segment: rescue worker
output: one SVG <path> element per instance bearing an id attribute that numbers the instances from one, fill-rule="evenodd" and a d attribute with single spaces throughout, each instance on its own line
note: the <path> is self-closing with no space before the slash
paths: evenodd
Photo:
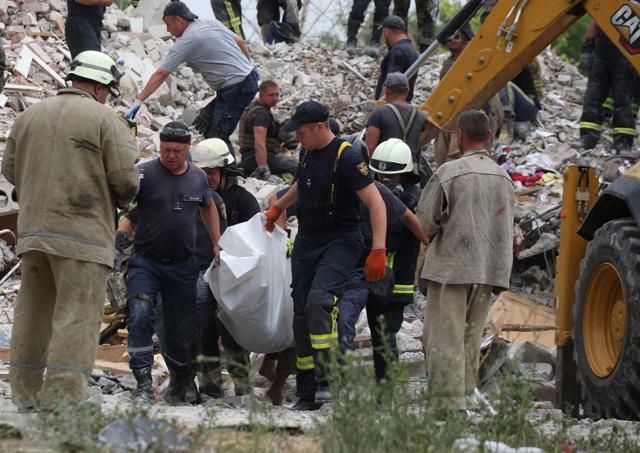
<path id="1" fill-rule="evenodd" d="M 599 28 L 596 33 L 593 56 L 584 100 L 583 111 L 580 121 L 580 133 L 582 146 L 586 149 L 594 148 L 597 144 L 601 135 L 604 111 L 603 105 L 611 88 L 613 96 L 614 108 L 612 121 L 614 144 L 614 150 L 618 153 L 623 153 L 631 151 L 635 133 L 635 120 L 632 109 L 633 89 L 636 73 L 633 67 L 617 48 Z"/>
<path id="2" fill-rule="evenodd" d="M 452 121 L 438 132 L 434 145 L 434 156 L 437 166 L 441 165 L 446 161 L 460 157 L 460 151 L 456 141 L 457 131 L 457 121 Z M 474 36 L 471 26 L 467 23 L 449 38 L 448 42 L 448 46 L 450 50 L 450 55 L 444 63 L 441 69 L 440 76 L 441 80 L 450 69 Z M 483 107 L 484 112 L 488 115 L 490 122 L 490 129 L 498 134 L 501 129 L 504 118 L 504 112 L 500 99 L 498 95 L 494 95 Z M 486 145 L 488 149 L 493 146 L 491 142 Z M 490 137 L 492 143 L 494 137 Z"/>
<path id="3" fill-rule="evenodd" d="M 245 40 L 245 37 L 242 25 L 242 6 L 240 0 L 211 0 L 211 5 L 216 19 L 239 37 Z"/>
<path id="4" fill-rule="evenodd" d="M 127 277 L 128 305 L 128 349 L 131 368 L 137 382 L 134 401 L 151 404 L 155 399 L 155 391 L 152 384 L 151 369 L 153 362 L 154 305 L 161 300 L 165 336 L 163 356 L 170 373 L 170 381 L 164 399 L 168 404 L 197 403 L 201 400 L 194 382 L 192 362 L 197 353 L 197 282 L 199 263 L 195 256 L 197 224 L 199 214 L 213 244 L 212 254 L 217 260 L 220 223 L 215 205 L 212 201 L 206 174 L 188 161 L 191 136 L 185 124 L 170 121 L 160 132 L 160 157 L 139 164 L 140 190 L 136 198 L 136 208 L 119 222 L 118 234 L 127 238 L 135 234 L 133 241 L 134 251 L 130 259 Z"/>
<path id="5" fill-rule="evenodd" d="M 438 14 L 438 0 L 415 0 L 418 34 L 418 45 L 421 53 L 428 48 L 433 41 L 435 30 L 435 26 Z M 410 5 L 410 0 L 394 0 L 394 7 L 393 14 L 403 19 L 406 24 Z"/>
<path id="6" fill-rule="evenodd" d="M 381 99 L 383 86 L 388 74 L 395 72 L 403 73 L 418 59 L 418 54 L 407 34 L 407 29 L 405 21 L 397 16 L 388 16 L 382 24 L 383 35 L 389 50 L 381 62 L 380 73 L 375 92 L 375 100 Z M 417 75 L 416 73 L 409 81 L 410 88 L 407 100 L 410 102 L 413 96 L 413 91 Z"/>
<path id="7" fill-rule="evenodd" d="M 499 91 L 499 96 L 502 106 L 504 114 L 504 124 L 498 141 L 510 141 L 515 138 L 525 141 L 532 125 L 537 119 L 539 110 L 534 100 L 525 94 L 515 83 L 510 81 Z"/>
<path id="8" fill-rule="evenodd" d="M 243 39 L 235 35 L 218 21 L 199 20 L 183 2 L 173 0 L 164 8 L 163 19 L 169 32 L 177 38 L 167 55 L 161 67 L 154 72 L 125 117 L 130 120 L 134 118 L 145 100 L 160 87 L 169 75 L 177 70 L 180 64 L 185 63 L 197 72 L 201 73 L 205 81 L 216 93 L 215 99 L 202 109 L 192 125 L 207 138 L 220 138 L 225 141 L 233 152 L 229 139 L 236 127 L 242 113 L 246 107 L 253 99 L 258 89 L 257 82 L 259 76 L 251 63 L 249 52 Z"/>
<path id="9" fill-rule="evenodd" d="M 315 101 L 307 101 L 298 105 L 292 117 L 283 127 L 284 132 L 295 131 L 304 150 L 296 180 L 287 192 L 266 212 L 266 228 L 271 231 L 282 212 L 297 201 L 299 230 L 294 243 L 292 259 L 292 279 L 294 306 L 294 332 L 297 354 L 297 392 L 300 399 L 293 408 L 297 410 L 313 410 L 333 398 L 328 386 L 330 352 L 338 343 L 335 302 L 341 297 L 347 279 L 359 256 L 362 246 L 358 208 L 360 199 L 368 209 L 371 215 L 372 249 L 364 265 L 366 281 L 375 281 L 384 277 L 386 260 L 385 251 L 386 217 L 382 200 L 374 184 L 368 167 L 361 155 L 350 149 L 349 143 L 334 136 L 328 125 L 329 112 L 325 106 Z"/>
<path id="10" fill-rule="evenodd" d="M 280 89 L 276 82 L 269 80 L 260 83 L 258 98 L 247 107 L 240 119 L 238 136 L 242 160 L 240 164 L 244 171 L 252 177 L 268 181 L 272 174 L 279 175 L 286 173 L 295 174 L 299 161 L 294 157 L 287 157 L 279 153 L 281 145 L 279 134 L 279 126 L 270 110 L 279 103 Z"/>
<path id="11" fill-rule="evenodd" d="M 258 0 L 257 5 L 257 22 L 261 29 L 263 40 L 270 44 L 280 42 L 284 42 L 291 44 L 299 40 L 301 33 L 299 11 L 301 7 L 301 0 Z M 281 15 L 280 9 L 284 10 Z"/>
<path id="12" fill-rule="evenodd" d="M 384 83 L 384 92 L 386 104 L 375 108 L 368 120 L 365 142 L 368 149 L 373 151 L 381 143 L 391 138 L 398 138 L 409 146 L 413 157 L 413 162 L 417 165 L 419 161 L 421 149 L 421 135 L 427 125 L 426 114 L 408 102 L 409 89 L 409 82 L 405 75 L 399 72 L 389 73 Z"/>
<path id="13" fill-rule="evenodd" d="M 425 311 L 424 338 L 430 389 L 435 407 L 449 411 L 467 410 L 465 396 L 471 396 L 476 388 L 482 332 L 491 302 L 492 287 L 508 289 L 513 255 L 512 245 L 515 196 L 510 176 L 492 160 L 485 144 L 493 133 L 489 128 L 489 119 L 483 111 L 470 110 L 459 115 L 457 142 L 463 156 L 439 167 L 424 189 L 416 213 L 431 243 L 427 250 L 421 277 L 428 281 L 427 303 Z"/>
<path id="14" fill-rule="evenodd" d="M 213 260 L 211 255 L 212 245 L 204 225 L 198 221 L 197 254 L 202 254 L 198 284 L 198 297 L 197 302 L 200 324 L 200 354 L 198 362 L 198 379 L 200 392 L 216 398 L 224 397 L 221 372 L 223 363 L 220 358 L 219 339 L 224 347 L 225 366 L 234 380 L 236 397 L 249 393 L 249 354 L 238 345 L 216 314 L 217 302 L 203 276 Z M 230 226 L 247 221 L 260 211 L 257 201 L 247 190 L 227 180 L 229 174 L 243 174 L 235 165 L 234 158 L 222 140 L 215 138 L 204 140 L 195 146 L 191 154 L 193 164 L 203 169 L 207 175 L 212 198 L 221 200 L 221 213 L 225 224 Z M 237 197 L 230 197 L 231 191 L 227 193 L 228 205 L 223 195 L 226 183 L 244 195 L 242 200 Z M 227 217 L 227 209 L 233 213 Z M 241 215 L 236 214 L 240 209 Z"/>
<path id="15" fill-rule="evenodd" d="M 80 53 L 87 50 L 101 51 L 101 32 L 102 20 L 105 12 L 105 8 L 113 4 L 113 0 L 67 0 L 67 16 L 65 24 L 65 39 L 73 60 Z"/>
<path id="16" fill-rule="evenodd" d="M 394 283 L 389 294 L 377 294 L 362 282 L 362 264 L 366 255 L 362 254 L 359 264 L 352 273 L 346 290 L 338 304 L 340 345 L 343 351 L 351 349 L 355 335 L 355 325 L 365 305 L 371 333 L 375 374 L 378 381 L 387 378 L 388 359 L 397 360 L 398 354 L 396 336 L 403 321 L 404 307 L 413 302 L 414 285 L 416 266 L 421 242 L 428 246 L 428 240 L 417 218 L 413 212 L 420 198 L 420 190 L 416 183 L 419 177 L 415 174 L 411 150 L 401 139 L 391 138 L 378 146 L 372 155 L 369 167 L 378 177 L 376 185 L 385 203 L 387 214 L 387 266 L 391 269 Z M 367 227 L 367 222 L 363 222 L 363 233 L 366 245 L 370 240 L 370 232 Z"/>
<path id="17" fill-rule="evenodd" d="M 2 163 L 2 175 L 13 185 L 20 204 L 17 251 L 22 260 L 22 283 L 15 308 L 11 344 L 10 379 L 13 403 L 21 410 L 52 407 L 57 389 L 72 401 L 84 399 L 87 380 L 93 368 L 104 304 L 107 276 L 114 263 L 115 206 L 126 207 L 138 191 L 138 175 L 134 164 L 139 154 L 126 123 L 105 105 L 109 94 L 117 95 L 118 75 L 114 61 L 105 54 L 95 51 L 84 51 L 72 61 L 66 80 L 71 80 L 71 87 L 60 90 L 56 96 L 35 104 L 17 117 L 9 135 Z"/>
<path id="18" fill-rule="evenodd" d="M 347 26 L 347 39 L 345 49 L 349 55 L 354 56 L 357 51 L 357 37 L 358 31 L 365 18 L 365 13 L 371 0 L 354 0 L 348 19 Z M 370 43 L 368 48 L 366 54 L 374 58 L 379 56 L 380 46 L 380 41 L 382 34 L 381 24 L 388 15 L 391 0 L 373 0 L 375 5 Z"/>

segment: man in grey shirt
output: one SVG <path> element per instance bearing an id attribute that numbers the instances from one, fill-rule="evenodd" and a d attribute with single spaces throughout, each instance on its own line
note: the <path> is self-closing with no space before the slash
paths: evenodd
<path id="1" fill-rule="evenodd" d="M 375 108 L 367 123 L 366 144 L 370 154 L 374 151 L 378 144 L 383 142 L 390 138 L 397 138 L 402 140 L 411 148 L 414 164 L 418 163 L 421 149 L 420 136 L 426 125 L 426 115 L 406 100 L 410 89 L 408 79 L 401 73 L 396 72 L 388 74 L 383 86 L 383 92 L 387 104 Z"/>
<path id="2" fill-rule="evenodd" d="M 169 32 L 177 38 L 161 67 L 154 72 L 125 118 L 133 119 L 144 101 L 162 84 L 169 75 L 177 70 L 180 64 L 185 63 L 195 71 L 201 73 L 204 79 L 211 88 L 216 91 L 216 98 L 204 108 L 194 122 L 195 128 L 207 138 L 219 138 L 226 141 L 232 151 L 229 139 L 235 128 L 244 109 L 253 99 L 258 90 L 258 74 L 251 62 L 249 52 L 244 40 L 226 28 L 217 20 L 199 20 L 183 2 L 173 0 L 164 8 L 163 19 Z"/>

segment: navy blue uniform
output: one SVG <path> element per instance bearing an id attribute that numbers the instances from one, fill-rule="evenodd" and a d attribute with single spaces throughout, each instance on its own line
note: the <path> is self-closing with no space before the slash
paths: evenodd
<path id="1" fill-rule="evenodd" d="M 391 47 L 381 62 L 381 69 L 375 92 L 375 99 L 379 99 L 381 95 L 383 86 L 388 74 L 395 72 L 403 73 L 416 61 L 419 56 L 410 39 L 403 39 Z M 411 101 L 413 94 L 414 86 L 418 75 L 414 75 L 409 81 L 410 89 L 407 100 Z"/>
<path id="2" fill-rule="evenodd" d="M 65 36 L 71 55 L 72 59 L 84 50 L 90 50 L 101 51 L 101 26 L 102 20 L 105 10 L 105 6 L 90 6 L 82 5 L 73 0 L 67 0 L 68 13 L 65 25 Z"/>
<path id="3" fill-rule="evenodd" d="M 603 32 L 599 30 L 596 36 L 593 60 L 589 73 L 588 82 L 583 105 L 583 112 L 579 123 L 581 137 L 590 135 L 598 139 L 603 129 L 604 110 L 603 104 L 611 90 L 613 100 L 613 116 L 612 121 L 614 141 L 614 147 L 623 146 L 631 146 L 635 136 L 635 119 L 632 108 L 633 90 L 636 73 L 633 67 Z"/>
<path id="4" fill-rule="evenodd" d="M 195 255 L 197 218 L 199 214 L 199 208 L 209 206 L 211 199 L 206 173 L 190 164 L 186 172 L 178 176 L 172 174 L 162 166 L 158 159 L 139 164 L 140 179 L 140 190 L 136 198 L 137 207 L 129 217 L 137 226 L 134 241 L 134 253 L 129 262 L 128 279 L 128 345 L 131 369 L 149 368 L 153 363 L 154 304 L 161 299 L 165 334 L 163 352 L 165 362 L 170 369 L 182 372 L 191 371 L 191 364 L 197 352 L 197 339 L 196 286 L 199 264 Z"/>
<path id="5" fill-rule="evenodd" d="M 293 297 L 294 301 L 294 331 L 297 360 L 297 394 L 302 400 L 313 401 L 318 384 L 326 386 L 326 367 L 329 349 L 338 344 L 337 311 L 335 303 L 342 295 L 347 279 L 361 252 L 363 243 L 360 228 L 359 199 L 356 192 L 371 184 L 373 180 L 368 168 L 361 155 L 346 145 L 344 140 L 335 138 L 325 148 L 307 152 L 303 150 L 297 175 L 298 193 L 297 208 L 299 231 L 294 244 L 292 258 Z"/>

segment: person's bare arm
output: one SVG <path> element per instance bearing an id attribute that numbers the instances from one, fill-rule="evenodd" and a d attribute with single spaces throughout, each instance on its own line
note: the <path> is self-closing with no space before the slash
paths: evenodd
<path id="1" fill-rule="evenodd" d="M 362 203 L 368 208 L 371 224 L 372 236 L 372 249 L 384 249 L 386 246 L 386 233 L 387 221 L 385 204 L 381 196 L 374 183 L 372 183 L 356 192 Z"/>
<path id="2" fill-rule="evenodd" d="M 120 219 L 120 220 L 118 224 L 117 231 L 127 232 L 128 237 L 134 236 L 133 235 L 136 226 L 128 217 L 124 216 Z"/>
<path id="3" fill-rule="evenodd" d="M 113 0 L 74 0 L 77 2 L 76 3 L 87 6 L 110 6 L 113 4 Z"/>
<path id="4" fill-rule="evenodd" d="M 267 133 L 267 128 L 263 126 L 253 126 L 254 146 L 256 163 L 258 166 L 267 165 L 267 149 L 266 145 Z"/>
<path id="5" fill-rule="evenodd" d="M 157 69 L 152 75 L 146 85 L 138 96 L 138 100 L 144 101 L 152 94 L 157 90 L 170 74 L 169 72 L 162 69 Z"/>
<path id="6" fill-rule="evenodd" d="M 241 37 L 237 36 L 235 38 L 238 45 L 241 50 L 250 62 L 252 61 L 250 53 L 245 41 Z"/>
<path id="7" fill-rule="evenodd" d="M 380 137 L 380 128 L 373 126 L 368 126 L 366 136 L 365 142 L 369 153 L 370 158 L 375 148 L 378 144 Z"/>
<path id="8" fill-rule="evenodd" d="M 287 192 L 278 200 L 273 205 L 276 206 L 284 210 L 285 210 L 294 204 L 297 200 L 298 190 L 298 186 L 296 181 L 291 186 Z"/>
<path id="9" fill-rule="evenodd" d="M 220 226 L 218 212 L 214 201 L 210 200 L 209 206 L 199 208 L 200 213 L 204 226 L 208 233 L 213 245 L 214 257 L 215 262 L 219 264 L 219 255 L 220 249 L 219 245 L 220 233 Z"/>
<path id="10" fill-rule="evenodd" d="M 419 220 L 415 214 L 409 209 L 406 210 L 400 219 L 414 236 L 422 242 L 425 246 L 429 246 L 429 240 L 421 225 Z"/>

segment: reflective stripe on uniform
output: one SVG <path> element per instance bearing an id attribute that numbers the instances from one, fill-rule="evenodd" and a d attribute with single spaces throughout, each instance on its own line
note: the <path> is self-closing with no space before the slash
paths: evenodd
<path id="1" fill-rule="evenodd" d="M 604 101 L 604 102 L 602 105 L 603 108 L 609 110 L 613 110 L 614 106 L 614 102 L 613 98 L 609 97 Z"/>
<path id="2" fill-rule="evenodd" d="M 339 299 L 334 295 L 333 297 L 334 301 L 334 305 L 331 312 L 331 333 L 325 334 L 310 334 L 310 339 L 311 345 L 313 349 L 328 349 L 337 345 L 338 341 L 338 333 L 337 320 L 339 313 L 339 308 L 335 305 Z"/>
<path id="3" fill-rule="evenodd" d="M 579 123 L 579 127 L 582 129 L 588 129 L 600 132 L 604 129 L 603 128 L 600 124 L 589 122 L 584 122 L 584 121 Z"/>
<path id="4" fill-rule="evenodd" d="M 394 287 L 393 293 L 396 294 L 413 294 L 414 292 L 414 285 L 411 284 L 409 285 L 396 284 Z"/>
<path id="5" fill-rule="evenodd" d="M 634 128 L 627 128 L 622 127 L 618 128 L 614 128 L 613 130 L 613 134 L 616 135 L 626 135 L 635 136 L 636 132 Z"/>
<path id="6" fill-rule="evenodd" d="M 310 370 L 314 369 L 314 361 L 313 356 L 300 357 L 298 356 L 296 361 L 296 365 L 298 370 Z"/>
<path id="7" fill-rule="evenodd" d="M 389 268 L 393 269 L 394 265 L 395 257 L 396 252 L 387 252 L 386 257 L 386 264 Z"/>

